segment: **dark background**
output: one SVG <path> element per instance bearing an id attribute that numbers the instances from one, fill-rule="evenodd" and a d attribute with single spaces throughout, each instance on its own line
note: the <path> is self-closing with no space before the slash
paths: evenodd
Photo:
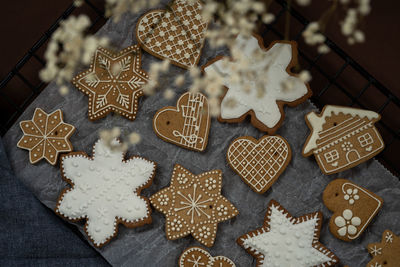
<path id="1" fill-rule="evenodd" d="M 400 98 L 400 90 L 398 83 L 397 62 L 400 58 L 399 48 L 400 44 L 400 24 L 398 19 L 400 7 L 400 2 L 396 0 L 376 1 L 372 3 L 372 11 L 361 24 L 361 29 L 366 33 L 366 42 L 352 46 L 348 45 L 345 38 L 341 35 L 339 23 L 345 15 L 344 11 L 339 8 L 332 18 L 327 28 L 326 35 L 396 96 Z M 57 19 L 71 4 L 71 0 L 38 0 L 34 1 L 6 1 L 0 10 L 0 27 L 3 38 L 0 47 L 2 54 L 2 61 L 0 69 L 0 80 L 6 77 L 17 63 L 42 36 Z M 19 105 L 21 110 L 28 105 L 30 101 L 24 102 L 30 94 L 33 98 L 46 85 L 40 83 L 37 73 L 42 67 L 45 44 L 19 70 L 14 70 L 15 76 L 0 91 L 0 110 L 3 115 L 0 122 L 3 126 L 16 109 L 13 104 Z M 336 82 L 348 91 L 353 97 L 358 97 L 360 103 L 372 110 L 378 111 L 387 102 L 387 96 L 372 85 L 360 95 L 360 91 L 366 86 L 367 80 L 349 65 L 337 77 Z M 311 68 L 313 79 L 310 85 L 316 96 L 325 88 L 326 92 L 318 98 L 319 104 L 328 104 L 349 105 L 353 102 L 323 75 Z M 393 166 L 400 166 L 400 159 L 396 153 L 400 148 L 400 143 L 398 137 L 394 138 L 392 133 L 383 127 L 379 127 L 386 143 L 390 144 L 382 154 Z M 315 64 L 330 76 L 335 76 L 345 61 L 335 53 L 331 52 L 327 55 L 323 55 Z M 311 6 L 305 7 L 293 6 L 297 11 L 310 21 L 317 20 L 333 1 L 313 0 Z M 382 120 L 399 134 L 400 128 L 399 107 L 390 101 L 381 112 Z M 99 15 L 95 12 L 96 8 L 103 10 L 104 2 L 100 0 L 91 0 L 92 7 L 86 2 L 82 7 L 74 9 L 73 14 L 87 13 L 93 20 Z M 303 25 L 291 17 L 291 37 L 294 38 L 303 29 Z M 299 42 L 299 48 L 312 58 L 317 56 L 316 49 L 305 45 L 300 37 Z M 266 43 L 279 38 L 265 27 L 261 27 L 261 31 L 265 33 L 264 38 Z M 284 32 L 285 16 L 281 16 L 277 21 L 274 27 L 280 32 Z M 106 21 L 100 18 L 90 32 L 94 32 Z M 277 14 L 281 7 L 274 1 L 270 10 Z M 310 63 L 300 59 L 301 68 L 310 69 Z M 36 87 L 36 91 L 32 92 L 28 85 Z M 2 129 L 3 133 L 10 124 Z"/>

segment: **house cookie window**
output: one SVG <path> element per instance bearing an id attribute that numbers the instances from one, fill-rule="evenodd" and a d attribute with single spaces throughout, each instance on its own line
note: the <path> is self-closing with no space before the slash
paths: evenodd
<path id="1" fill-rule="evenodd" d="M 368 133 L 365 134 L 358 137 L 358 140 L 362 148 L 363 147 L 364 147 L 373 143 L 373 140 L 370 134 Z"/>
<path id="2" fill-rule="evenodd" d="M 333 151 L 326 152 L 324 155 L 327 162 L 328 163 L 330 163 L 338 159 L 339 159 L 339 155 L 337 150 L 331 150 Z"/>

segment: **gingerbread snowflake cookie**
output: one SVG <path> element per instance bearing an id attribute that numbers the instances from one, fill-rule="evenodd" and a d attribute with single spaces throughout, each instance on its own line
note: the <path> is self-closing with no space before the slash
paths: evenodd
<path id="1" fill-rule="evenodd" d="M 186 236 L 190 234 L 203 245 L 210 247 L 214 244 L 218 223 L 229 219 L 238 215 L 238 211 L 226 198 L 221 195 L 222 177 L 222 172 L 218 170 L 209 171 L 198 175 L 193 174 L 178 164 L 176 164 L 173 171 L 170 186 L 162 190 L 151 196 L 150 201 L 155 208 L 166 216 L 166 235 L 168 239 L 173 240 Z"/>
<path id="2" fill-rule="evenodd" d="M 303 156 L 307 157 L 314 154 L 316 160 L 322 171 L 326 174 L 332 174 L 349 169 L 375 156 L 384 149 L 384 144 L 383 139 L 374 125 L 380 119 L 380 115 L 376 112 L 354 108 L 329 105 L 326 105 L 318 116 L 314 111 L 306 115 L 306 122 L 312 132 L 307 139 L 303 149 Z"/>
<path id="3" fill-rule="evenodd" d="M 117 113 L 131 120 L 135 120 L 138 107 L 138 98 L 143 95 L 142 87 L 148 80 L 148 76 L 146 72 L 141 69 L 141 53 L 138 45 L 133 45 L 124 49 L 117 54 L 101 47 L 98 47 L 93 57 L 89 70 L 83 72 L 74 77 L 72 83 L 81 91 L 89 96 L 89 107 L 88 114 L 90 120 L 96 120 L 104 117 L 112 111 Z"/>
<path id="4" fill-rule="evenodd" d="M 242 179 L 245 183 L 249 185 L 253 191 L 261 194 L 267 191 L 278 178 L 288 165 L 291 159 L 291 150 L 289 144 L 283 137 L 275 135 L 277 136 L 264 136 L 258 140 L 257 140 L 250 136 L 240 137 L 234 140 L 227 150 L 227 160 L 229 164 Z"/>
<path id="5" fill-rule="evenodd" d="M 333 266 L 337 264 L 339 260 L 333 253 L 322 245 L 319 241 L 320 232 L 323 221 L 321 212 L 316 212 L 296 218 L 291 216 L 288 211 L 281 206 L 278 202 L 271 200 L 265 217 L 263 226 L 242 236 L 237 239 L 237 243 L 240 245 L 257 260 L 257 266 L 302 266 L 306 267 L 313 266 Z"/>
<path id="6" fill-rule="evenodd" d="M 295 106 L 303 102 L 312 95 L 308 85 L 291 73 L 290 69 L 297 64 L 297 46 L 295 42 L 286 42 L 284 41 L 274 42 L 267 48 L 264 47 L 262 37 L 255 35 L 247 38 L 239 34 L 236 39 L 234 45 L 234 49 L 242 51 L 248 62 L 252 75 L 245 75 L 241 78 L 245 80 L 239 83 L 237 80 L 237 72 L 234 71 L 240 63 L 233 61 L 227 61 L 222 57 L 217 57 L 206 64 L 203 68 L 204 73 L 217 72 L 223 77 L 223 83 L 227 90 L 221 102 L 221 112 L 218 121 L 235 123 L 243 121 L 248 115 L 251 116 L 251 121 L 254 126 L 262 131 L 272 134 L 279 128 L 283 121 L 284 117 L 283 105 Z M 262 77 L 266 81 L 258 82 L 256 77 Z M 290 83 L 290 88 L 285 88 L 284 83 Z"/>
<path id="7" fill-rule="evenodd" d="M 400 237 L 395 235 L 392 231 L 386 229 L 382 235 L 382 239 L 380 243 L 373 243 L 368 245 L 368 250 L 373 258 L 367 265 L 367 267 L 398 267 L 400 262 Z"/>
<path id="8" fill-rule="evenodd" d="M 198 267 L 202 266 L 207 267 L 235 267 L 236 265 L 228 258 L 224 256 L 217 256 L 213 257 L 205 250 L 200 247 L 193 246 L 187 249 L 182 253 L 179 259 L 179 267 Z"/>
<path id="9" fill-rule="evenodd" d="M 150 186 L 155 173 L 156 163 L 140 157 L 133 157 L 124 161 L 124 153 L 118 150 L 112 150 L 102 140 L 98 140 L 94 146 L 92 159 L 82 152 L 73 152 L 61 158 L 61 173 L 64 180 L 69 183 L 72 187 L 64 189 L 60 196 L 55 210 L 57 214 L 70 221 L 86 220 L 85 231 L 95 247 L 101 247 L 110 241 L 117 234 L 119 222 L 130 228 L 141 226 L 152 222 L 150 204 L 147 198 L 140 196 L 141 190 Z"/>
<path id="10" fill-rule="evenodd" d="M 327 208 L 334 212 L 330 220 L 329 228 L 332 234 L 339 239 L 346 241 L 351 241 L 359 237 L 377 214 L 382 207 L 383 203 L 382 198 L 364 188 L 357 185 L 345 179 L 337 179 L 328 184 L 323 193 L 323 201 Z"/>
<path id="11" fill-rule="evenodd" d="M 174 0 L 168 10 L 155 10 L 145 13 L 138 21 L 136 31 L 136 37 L 142 48 L 151 54 L 162 59 L 169 59 L 171 63 L 183 68 L 190 68 L 197 65 L 201 55 L 201 51 L 204 44 L 205 34 L 207 28 L 207 24 L 203 19 L 201 15 L 203 6 L 200 0 Z"/>
<path id="12" fill-rule="evenodd" d="M 153 128 L 158 137 L 166 141 L 191 150 L 202 151 L 206 148 L 208 140 L 208 135 L 211 123 L 207 98 L 202 93 L 193 93 L 187 92 L 178 99 L 176 107 L 165 107 L 158 111 L 154 117 L 153 122 Z"/>
<path id="13" fill-rule="evenodd" d="M 24 134 L 17 144 L 18 147 L 29 151 L 29 155 L 30 163 L 34 164 L 44 158 L 51 164 L 55 165 L 57 161 L 59 153 L 72 151 L 73 147 L 69 140 L 70 136 L 74 133 L 75 129 L 73 125 L 65 123 L 63 120 L 63 115 L 60 109 L 48 114 L 40 108 L 36 108 L 32 120 L 20 121 L 20 127 Z"/>

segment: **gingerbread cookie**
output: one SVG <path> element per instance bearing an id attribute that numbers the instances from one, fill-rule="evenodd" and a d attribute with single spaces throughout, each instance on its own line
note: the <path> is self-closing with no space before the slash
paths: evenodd
<path id="1" fill-rule="evenodd" d="M 147 198 L 140 196 L 141 190 L 150 186 L 155 173 L 156 163 L 140 157 L 133 157 L 124 161 L 124 153 L 118 150 L 113 150 L 105 144 L 101 139 L 95 143 L 93 150 L 93 158 L 82 152 L 73 152 L 63 156 L 61 160 L 61 170 L 62 178 L 72 186 L 64 189 L 60 196 L 55 209 L 56 213 L 65 219 L 75 222 L 81 220 L 86 220 L 85 231 L 90 239 L 97 248 L 106 244 L 116 235 L 118 230 L 117 225 L 121 223 L 130 228 L 141 226 L 152 222 L 150 204 Z M 115 138 L 114 142 L 118 142 Z"/>
<path id="2" fill-rule="evenodd" d="M 345 179 L 337 179 L 328 184 L 323 193 L 323 201 L 327 208 L 334 212 L 330 220 L 329 227 L 332 234 L 339 239 L 346 241 L 351 241 L 359 237 L 363 232 L 382 207 L 383 202 L 382 198 L 367 190 Z"/>
<path id="3" fill-rule="evenodd" d="M 382 239 L 380 243 L 373 243 L 368 245 L 368 250 L 373 258 L 367 265 L 367 267 L 398 267 L 400 263 L 400 237 L 395 235 L 394 233 L 389 230 L 385 230 L 382 236 Z"/>
<path id="4" fill-rule="evenodd" d="M 82 72 L 72 79 L 72 83 L 81 91 L 89 96 L 89 106 L 88 115 L 90 120 L 96 120 L 104 117 L 112 111 L 117 113 L 131 120 L 135 120 L 138 107 L 138 98 L 143 95 L 142 87 L 147 82 L 149 78 L 146 72 L 141 69 L 141 53 L 138 45 L 133 45 L 126 48 L 118 53 L 114 53 L 101 47 L 98 47 L 93 57 L 89 70 Z"/>
<path id="5" fill-rule="evenodd" d="M 315 112 L 311 112 L 306 115 L 306 123 L 312 132 L 307 139 L 303 149 L 303 156 L 307 157 L 314 154 L 316 160 L 322 171 L 326 174 L 332 174 L 349 169 L 375 156 L 384 149 L 384 142 L 374 124 L 380 120 L 380 115 L 376 112 L 354 108 L 329 105 L 326 105 L 318 116 Z"/>
<path id="6" fill-rule="evenodd" d="M 205 250 L 200 247 L 193 246 L 187 249 L 182 253 L 179 259 L 179 267 L 198 267 L 202 266 L 207 267 L 235 267 L 236 265 L 228 258 L 223 256 L 219 256 L 213 257 Z"/>
<path id="7" fill-rule="evenodd" d="M 209 171 L 198 175 L 193 174 L 177 163 L 174 167 L 170 186 L 159 191 L 150 198 L 150 202 L 155 208 L 166 216 L 166 235 L 168 239 L 173 240 L 186 236 L 190 234 L 203 245 L 210 247 L 214 244 L 218 223 L 229 219 L 238 215 L 238 211 L 226 198 L 221 195 L 222 177 L 222 172 L 218 170 Z"/>
<path id="8" fill-rule="evenodd" d="M 337 264 L 339 260 L 334 254 L 319 242 L 320 231 L 323 220 L 321 212 L 316 212 L 296 218 L 291 216 L 289 212 L 281 206 L 278 202 L 271 200 L 265 217 L 263 226 L 242 236 L 237 239 L 237 243 L 241 246 L 257 260 L 257 266 L 333 266 Z"/>
<path id="9" fill-rule="evenodd" d="M 239 34 L 235 41 L 234 45 L 236 49 L 241 50 L 249 61 L 249 67 L 254 75 L 244 75 L 241 79 L 249 79 L 238 84 L 236 74 L 233 70 L 238 67 L 236 62 L 232 61 L 226 63 L 221 56 L 212 60 L 203 66 L 203 70 L 206 74 L 210 72 L 217 72 L 221 74 L 223 78 L 223 83 L 227 90 L 222 99 L 221 106 L 221 113 L 218 119 L 222 122 L 227 122 L 234 123 L 243 121 L 248 115 L 251 116 L 251 121 L 253 125 L 261 131 L 265 131 L 271 134 L 275 133 L 282 123 L 284 119 L 283 105 L 287 105 L 292 107 L 301 103 L 311 96 L 311 91 L 308 85 L 303 82 L 290 71 L 292 67 L 297 65 L 297 44 L 293 42 L 282 41 L 274 42 L 267 48 L 264 47 L 262 38 L 256 34 L 248 39 Z M 261 77 L 265 78 L 267 82 L 257 83 L 254 77 Z M 289 81 L 291 84 L 291 88 L 283 88 L 283 83 Z M 263 60 L 259 59 L 263 56 Z"/>
<path id="10" fill-rule="evenodd" d="M 202 93 L 193 93 L 187 92 L 178 99 L 176 107 L 165 107 L 158 111 L 154 117 L 153 122 L 153 128 L 158 137 L 166 141 L 191 150 L 202 151 L 206 148 L 208 140 L 208 135 L 211 123 L 207 98 Z"/>
<path id="11" fill-rule="evenodd" d="M 261 194 L 267 191 L 278 178 L 288 165 L 291 159 L 291 150 L 287 141 L 280 136 L 276 135 L 277 136 L 264 136 L 258 140 L 255 139 L 249 136 L 240 137 L 234 140 L 229 147 L 227 153 L 227 160 L 229 164 L 242 179 L 254 191 Z"/>
<path id="12" fill-rule="evenodd" d="M 29 154 L 30 163 L 34 164 L 44 158 L 51 164 L 55 165 L 57 161 L 59 153 L 72 151 L 73 147 L 69 140 L 70 136 L 74 133 L 75 129 L 73 125 L 65 123 L 63 120 L 62 110 L 58 109 L 50 114 L 48 114 L 40 108 L 36 108 L 32 120 L 20 121 L 20 127 L 24 134 L 17 144 L 17 147 L 28 150 Z"/>
<path id="13" fill-rule="evenodd" d="M 205 39 L 205 33 L 208 25 L 203 19 L 201 15 L 203 6 L 200 0 L 174 0 L 167 10 L 155 10 L 148 12 L 141 17 L 138 21 L 136 29 L 136 38 L 145 51 L 161 59 L 167 59 L 177 66 L 188 69 L 198 64 Z"/>

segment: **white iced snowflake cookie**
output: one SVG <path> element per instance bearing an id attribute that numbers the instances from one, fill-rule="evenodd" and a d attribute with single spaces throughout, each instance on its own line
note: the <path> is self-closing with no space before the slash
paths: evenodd
<path id="1" fill-rule="evenodd" d="M 72 188 L 66 188 L 60 196 L 55 210 L 57 214 L 70 221 L 78 221 L 86 218 L 85 230 L 89 238 L 96 247 L 101 247 L 111 240 L 117 233 L 117 225 L 121 223 L 130 228 L 144 225 L 152 222 L 148 199 L 139 195 L 142 189 L 150 186 L 155 173 L 156 163 L 140 157 L 133 157 L 124 161 L 124 153 L 117 150 L 111 150 L 102 140 L 98 140 L 94 146 L 92 158 L 81 152 L 73 152 L 61 157 L 61 171 L 63 179 L 70 184 Z"/>
<path id="2" fill-rule="evenodd" d="M 311 96 L 311 91 L 308 86 L 289 70 L 297 64 L 297 44 L 294 42 L 280 41 L 274 42 L 267 48 L 265 48 L 261 37 L 257 35 L 246 38 L 239 34 L 235 41 L 234 48 L 242 52 L 253 75 L 242 75 L 243 82 L 237 82 L 237 62 L 233 61 L 227 61 L 221 56 L 217 57 L 209 62 L 203 67 L 203 71 L 207 74 L 217 72 L 223 79 L 223 84 L 227 89 L 226 93 L 221 102 L 221 112 L 219 120 L 223 122 L 229 122 L 234 123 L 243 121 L 250 114 L 252 124 L 257 128 L 272 134 L 279 128 L 283 121 L 284 117 L 283 105 L 295 106 L 301 103 Z"/>
<path id="3" fill-rule="evenodd" d="M 271 200 L 265 217 L 263 226 L 242 236 L 237 239 L 237 243 L 247 250 L 246 251 L 256 258 L 258 267 L 281 266 L 295 266 L 300 267 L 323 266 L 333 266 L 337 264 L 339 260 L 333 253 L 322 245 L 319 241 L 320 231 L 323 220 L 321 212 L 316 212 L 298 217 L 292 217 L 288 211 L 281 206 L 278 202 Z"/>

